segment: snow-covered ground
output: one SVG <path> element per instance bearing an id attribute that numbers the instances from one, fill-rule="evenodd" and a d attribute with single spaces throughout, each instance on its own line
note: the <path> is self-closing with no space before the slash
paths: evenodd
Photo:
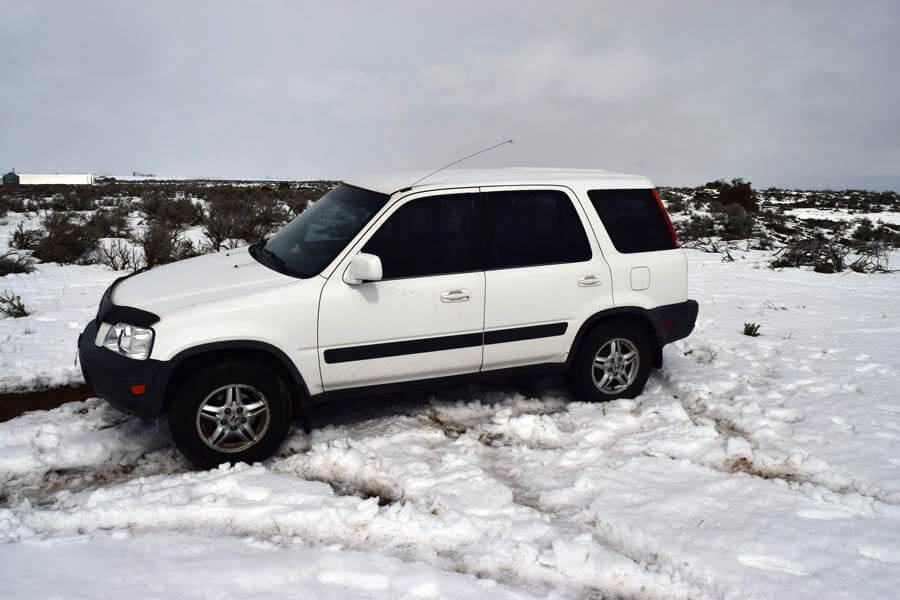
<path id="1" fill-rule="evenodd" d="M 874 223 L 900 224 L 900 213 L 891 211 L 879 212 L 866 212 L 852 211 L 845 209 L 835 208 L 831 209 L 809 208 L 794 208 L 783 211 L 784 215 L 801 219 L 817 219 L 835 221 L 855 221 L 861 219 L 868 219 Z"/>
<path id="2" fill-rule="evenodd" d="M 900 588 L 900 358 L 900 279 L 898 275 L 820 274 L 805 270 L 770 271 L 761 252 L 733 253 L 738 262 L 722 263 L 720 255 L 689 250 L 692 295 L 701 303 L 696 332 L 665 350 L 665 369 L 653 375 L 640 398 L 603 404 L 576 403 L 553 379 L 522 389 L 493 386 L 450 389 L 356 402 L 326 410 L 309 436 L 295 429 L 278 457 L 264 463 L 195 472 L 171 448 L 165 424 L 131 419 L 94 399 L 20 417 L 0 425 L 0 542 L 3 597 L 208 597 L 609 598 L 889 598 Z M 3 281 L 36 308 L 32 334 L 16 334 L 37 379 L 70 367 L 76 326 L 92 316 L 99 294 L 115 274 L 96 267 L 40 267 L 40 272 Z M 3 350 L 0 382 L 18 369 Z M 760 338 L 741 335 L 744 322 L 761 323 Z M 52 287 L 65 280 L 68 292 Z M 6 318 L 0 332 L 12 333 Z"/>

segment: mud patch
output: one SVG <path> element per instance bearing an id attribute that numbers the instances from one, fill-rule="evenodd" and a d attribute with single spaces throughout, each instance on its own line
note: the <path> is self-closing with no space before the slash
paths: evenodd
<path id="1" fill-rule="evenodd" d="M 729 473 L 743 472 L 753 476 L 765 479 L 779 479 L 789 481 L 805 481 L 805 477 L 792 470 L 779 468 L 776 466 L 765 466 L 756 464 L 745 456 L 727 458 L 724 464 L 724 470 Z"/>
<path id="2" fill-rule="evenodd" d="M 441 415 L 438 410 L 433 407 L 425 412 L 425 417 L 430 423 L 439 427 L 447 438 L 452 439 L 457 439 L 467 431 L 468 427 L 464 424 L 448 420 Z"/>
<path id="3" fill-rule="evenodd" d="M 58 407 L 68 402 L 82 401 L 95 395 L 86 385 L 75 387 L 66 387 L 19 393 L 8 393 L 0 394 L 0 422 L 7 421 L 26 412 L 36 410 L 47 410 Z"/>
<path id="4" fill-rule="evenodd" d="M 339 481 L 311 478 L 328 484 L 337 495 L 346 496 L 355 496 L 364 499 L 369 499 L 376 498 L 379 506 L 387 506 L 393 504 L 402 500 L 402 495 L 393 490 L 389 486 L 373 482 L 360 482 Z"/>
<path id="5" fill-rule="evenodd" d="M 11 506 L 27 498 L 34 507 L 46 507 L 55 503 L 60 493 L 76 493 L 88 490 L 122 483 L 142 477 L 175 474 L 188 471 L 192 468 L 171 448 L 163 452 L 154 451 L 140 456 L 133 462 L 127 462 L 99 469 L 95 466 L 52 470 L 43 473 L 36 480 L 14 479 L 6 483 L 7 488 L 0 500 L 0 506 Z"/>

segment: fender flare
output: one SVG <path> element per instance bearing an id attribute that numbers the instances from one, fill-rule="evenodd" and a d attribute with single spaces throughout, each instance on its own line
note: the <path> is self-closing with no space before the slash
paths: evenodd
<path id="1" fill-rule="evenodd" d="M 650 340 L 654 365 L 658 368 L 662 366 L 662 349 L 666 338 L 663 324 L 655 311 L 633 306 L 623 306 L 603 310 L 593 314 L 583 322 L 574 339 L 566 361 L 566 367 L 571 366 L 583 338 L 599 321 L 621 317 L 629 317 L 641 321 L 653 334 Z"/>
<path id="2" fill-rule="evenodd" d="M 247 350 L 264 353 L 277 362 L 291 378 L 289 382 L 299 393 L 299 402 L 305 402 L 309 397 L 308 388 L 303 377 L 291 359 L 279 348 L 269 343 L 256 340 L 229 340 L 202 344 L 188 348 L 179 352 L 166 362 L 167 368 L 160 381 L 161 387 L 168 392 L 168 388 L 172 381 L 172 376 L 185 361 L 198 356 L 224 351 L 236 351 Z M 166 393 L 167 398 L 171 395 Z"/>

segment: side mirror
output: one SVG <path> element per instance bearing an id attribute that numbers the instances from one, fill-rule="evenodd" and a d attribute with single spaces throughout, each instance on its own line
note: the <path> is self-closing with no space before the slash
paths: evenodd
<path id="1" fill-rule="evenodd" d="M 382 279 L 383 273 L 381 260 L 377 255 L 365 253 L 360 253 L 354 256 L 344 274 L 343 278 L 346 284 L 355 285 L 370 281 L 378 281 Z"/>

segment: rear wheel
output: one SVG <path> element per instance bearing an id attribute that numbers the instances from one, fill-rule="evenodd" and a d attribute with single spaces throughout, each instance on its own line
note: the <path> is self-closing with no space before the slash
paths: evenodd
<path id="1" fill-rule="evenodd" d="M 190 461 L 204 468 L 227 462 L 255 462 L 269 457 L 277 450 L 287 434 L 291 419 L 291 396 L 283 380 L 275 370 L 264 364 L 227 361 L 222 363 L 201 368 L 186 379 L 176 392 L 169 418 L 169 427 L 176 446 Z"/>
<path id="2" fill-rule="evenodd" d="M 600 325 L 590 332 L 581 343 L 575 359 L 569 369 L 569 382 L 579 399 L 586 401 L 605 401 L 620 398 L 633 398 L 641 392 L 649 376 L 651 365 L 651 352 L 650 343 L 645 334 L 639 327 L 629 322 L 615 322 Z"/>

